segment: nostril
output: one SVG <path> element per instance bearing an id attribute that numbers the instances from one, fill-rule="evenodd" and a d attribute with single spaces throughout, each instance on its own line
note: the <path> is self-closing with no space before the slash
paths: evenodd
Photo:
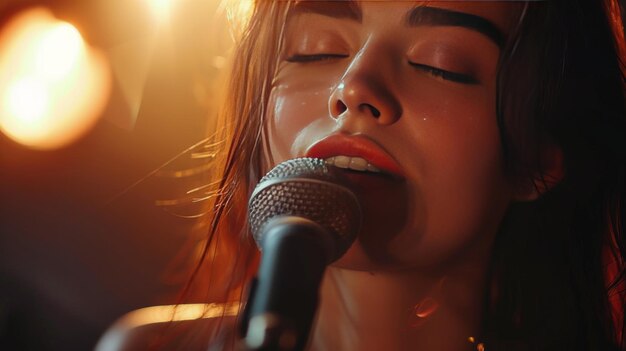
<path id="1" fill-rule="evenodd" d="M 370 111 L 375 118 L 381 117 L 380 116 L 381 114 L 379 110 L 373 106 L 369 104 L 364 104 L 364 107 L 370 110 Z"/>
<path id="2" fill-rule="evenodd" d="M 335 107 L 336 115 L 338 116 L 345 112 L 347 110 L 347 106 L 340 100 L 338 100 L 335 105 Z"/>

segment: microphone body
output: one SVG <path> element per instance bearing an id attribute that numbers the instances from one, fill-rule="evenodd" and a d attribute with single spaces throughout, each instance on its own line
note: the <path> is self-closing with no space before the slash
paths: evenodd
<path id="1" fill-rule="evenodd" d="M 257 277 L 257 282 L 250 308 L 250 319 L 246 344 L 256 350 L 303 350 L 306 345 L 310 328 L 318 305 L 318 290 L 329 256 L 330 234 L 318 224 L 302 217 L 282 216 L 268 223 L 262 246 L 263 255 Z"/>
<path id="2" fill-rule="evenodd" d="M 307 343 L 310 329 L 317 309 L 319 288 L 326 266 L 343 255 L 352 243 L 360 226 L 361 214 L 357 199 L 351 191 L 340 184 L 339 180 L 330 173 L 322 159 L 295 159 L 280 164 L 260 181 L 251 197 L 249 207 L 249 217 L 252 234 L 263 253 L 257 276 L 251 287 L 242 322 L 241 332 L 245 337 L 245 347 L 249 350 L 303 350 Z"/>

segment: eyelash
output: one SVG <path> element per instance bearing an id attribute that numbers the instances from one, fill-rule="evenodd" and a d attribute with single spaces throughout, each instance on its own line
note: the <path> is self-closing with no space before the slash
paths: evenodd
<path id="1" fill-rule="evenodd" d="M 314 54 L 308 55 L 296 54 L 286 58 L 286 62 L 299 63 L 305 63 L 325 61 L 336 59 L 345 58 L 349 55 L 339 54 Z"/>
<path id="2" fill-rule="evenodd" d="M 432 76 L 459 83 L 466 84 L 477 84 L 478 82 L 476 79 L 468 75 L 448 71 L 422 64 L 412 62 L 408 62 L 411 66 L 424 71 L 432 75 Z M 297 63 L 307 63 L 327 61 L 334 59 L 339 59 L 348 57 L 348 55 L 340 54 L 323 54 L 310 54 L 312 55 L 295 54 L 286 58 L 286 62 Z"/>
<path id="3" fill-rule="evenodd" d="M 474 77 L 460 73 L 452 72 L 444 70 L 434 67 L 422 64 L 417 63 L 409 62 L 410 65 L 421 70 L 425 71 L 433 76 L 438 77 L 443 79 L 464 84 L 478 84 L 478 81 Z"/>

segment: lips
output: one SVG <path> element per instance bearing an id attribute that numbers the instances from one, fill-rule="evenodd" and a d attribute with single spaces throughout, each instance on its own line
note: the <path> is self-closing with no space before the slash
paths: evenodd
<path id="1" fill-rule="evenodd" d="M 344 134 L 333 134 L 321 140 L 310 147 L 306 152 L 306 157 L 311 157 L 325 159 L 338 156 L 357 157 L 363 158 L 369 163 L 383 172 L 398 177 L 404 178 L 404 173 L 397 161 L 377 143 L 364 136 L 352 136 Z"/>

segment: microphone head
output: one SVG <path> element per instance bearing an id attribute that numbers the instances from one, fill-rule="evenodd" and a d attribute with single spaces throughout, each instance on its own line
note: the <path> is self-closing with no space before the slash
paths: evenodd
<path id="1" fill-rule="evenodd" d="M 335 244 L 335 252 L 330 253 L 330 262 L 334 261 L 341 257 L 352 244 L 360 228 L 361 222 L 361 210 L 357 199 L 353 192 L 346 187 L 341 185 L 340 181 L 329 169 L 324 160 L 315 158 L 299 158 L 286 161 L 278 165 L 265 175 L 258 184 L 252 194 L 249 201 L 249 222 L 252 234 L 258 246 L 261 247 L 264 231 L 264 226 L 273 219 L 280 216 L 293 216 L 308 219 L 318 224 L 330 233 Z"/>

